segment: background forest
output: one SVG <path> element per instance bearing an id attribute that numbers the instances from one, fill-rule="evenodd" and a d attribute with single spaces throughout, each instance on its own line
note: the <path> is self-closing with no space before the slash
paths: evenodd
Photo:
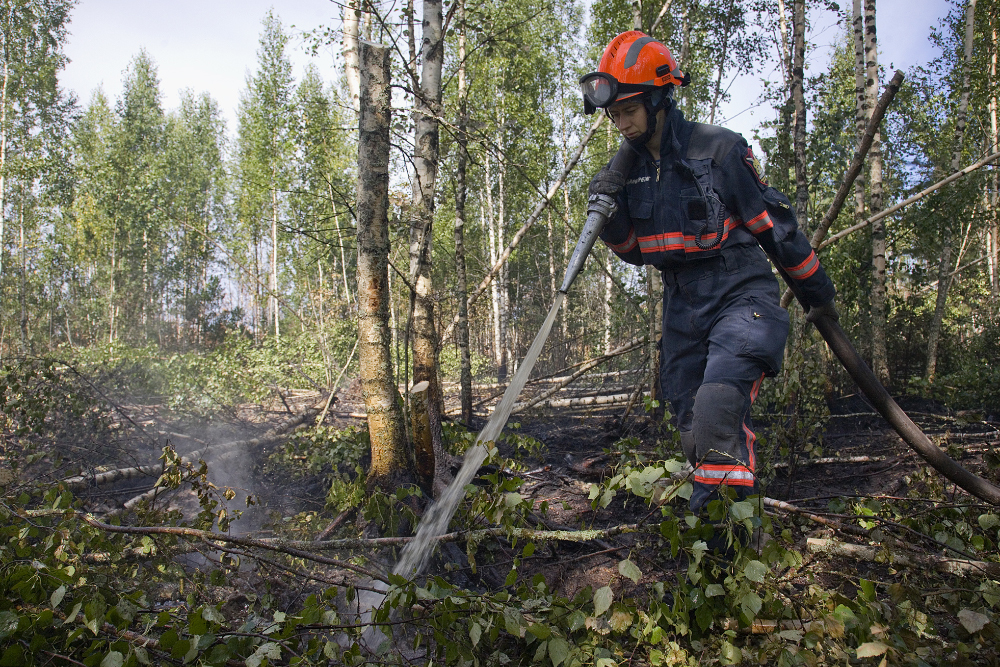
<path id="1" fill-rule="evenodd" d="M 995 0 L 957 0 L 928 37 L 929 60 L 907 71 L 843 208 L 830 209 L 877 101 L 893 74 L 879 64 L 877 22 L 892 23 L 871 0 L 842 5 L 811 0 L 560 0 L 347 0 L 336 24 L 306 27 L 307 44 L 339 53 L 336 61 L 294 77 L 289 48 L 293 35 L 276 8 L 264 17 L 233 128 L 210 92 L 184 92 L 177 108 L 165 109 L 154 52 L 135 53 L 115 100 L 98 91 L 67 91 L 60 81 L 74 0 L 0 0 L 0 485 L 4 526 L 0 574 L 0 664 L 293 664 L 380 661 L 585 664 L 859 664 L 870 657 L 890 665 L 995 660 L 997 573 L 940 585 L 952 597 L 934 603 L 882 581 L 856 580 L 851 600 L 817 579 L 782 598 L 773 576 L 802 564 L 791 533 L 762 556 L 745 549 L 731 564 L 702 562 L 700 523 L 683 518 L 683 500 L 653 529 L 660 548 L 694 555 L 673 599 L 623 553 L 615 576 L 647 587 L 631 598 L 597 585 L 565 598 L 517 569 L 536 549 L 524 531 L 533 510 L 513 476 L 542 446 L 530 436 L 510 436 L 460 519 L 477 530 L 502 530 L 513 557 L 494 589 L 438 578 L 418 586 L 392 577 L 394 610 L 432 609 L 408 638 L 420 650 L 380 653 L 360 638 L 365 625 L 343 612 L 365 585 L 315 574 L 316 596 L 284 597 L 269 588 L 235 612 L 205 592 L 276 544 L 255 536 L 224 549 L 214 540 L 230 526 L 236 487 L 154 437 L 155 485 L 194 488 L 193 512 L 141 503 L 87 506 L 80 476 L 152 465 L 128 443 L 145 439 L 155 411 L 208 432 L 249 404 L 295 412 L 297 395 L 358 391 L 358 171 L 359 39 L 389 45 L 392 71 L 388 270 L 391 378 L 409 410 L 409 389 L 423 378 L 442 385 L 445 447 L 457 455 L 523 357 L 548 310 L 586 216 L 587 183 L 618 149 L 618 135 L 603 116 L 584 116 L 577 83 L 614 35 L 635 26 L 668 45 L 694 83 L 677 94 L 686 118 L 714 123 L 747 76 L 778 71 L 747 103 L 774 109 L 754 134 L 770 183 L 789 196 L 837 288 L 842 325 L 884 385 L 913 404 L 988 425 L 1000 416 L 1000 234 L 999 5 Z M 652 272 L 622 264 L 599 244 L 570 293 L 533 375 L 568 375 L 587 360 L 602 358 L 604 372 L 628 378 L 618 411 L 656 425 L 655 354 L 660 281 Z M 291 477 L 319 471 L 328 531 L 355 552 L 343 561 L 302 556 L 302 541 L 317 538 L 321 513 L 285 511 L 282 577 L 321 565 L 368 577 L 368 552 L 396 545 L 364 540 L 406 532 L 423 506 L 419 491 L 363 483 L 367 465 L 378 459 L 376 434 L 323 426 L 282 441 L 271 467 Z M 856 390 L 795 303 L 784 372 L 764 390 L 762 446 L 777 466 L 823 455 L 831 405 Z M 921 471 L 934 511 L 911 525 L 970 562 L 996 564 L 997 515 Z M 679 470 L 669 425 L 654 426 L 655 454 L 635 456 L 640 435 L 610 450 L 622 466 L 589 492 L 596 508 L 607 509 L 616 493 L 663 504 L 654 485 Z M 913 513 L 911 506 L 836 502 L 833 514 L 878 532 L 883 510 L 897 523 Z M 157 606 L 141 593 L 152 579 L 172 584 L 181 606 Z M 757 618 L 781 618 L 781 640 L 746 635 Z M 771 522 L 748 505 L 726 510 L 736 526 Z M 176 559 L 188 538 L 199 542 L 211 566 Z M 817 22 L 836 23 L 822 46 L 807 39 Z M 788 615 L 794 607 L 827 625 L 812 627 Z M 991 448 L 984 463 L 994 480 L 998 459 Z M 934 626 L 935 611 L 961 620 Z M 107 571 L 118 558 L 141 564 Z M 475 573 L 475 540 L 465 556 Z"/>

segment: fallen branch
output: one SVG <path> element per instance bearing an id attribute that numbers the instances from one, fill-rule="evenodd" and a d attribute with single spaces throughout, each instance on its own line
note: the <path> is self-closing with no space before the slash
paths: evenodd
<path id="1" fill-rule="evenodd" d="M 597 407 L 618 405 L 627 403 L 631 397 L 630 393 L 624 394 L 617 394 L 597 396 L 589 396 L 573 398 L 549 400 L 539 404 L 533 407 L 546 408 Z"/>
<path id="2" fill-rule="evenodd" d="M 876 133 L 887 109 L 901 85 L 904 77 L 903 73 L 897 70 L 880 98 L 867 123 L 865 132 L 855 152 L 851 163 L 831 204 L 814 233 L 810 241 L 813 248 L 818 248 L 833 222 L 837 217 L 857 177 L 863 169 L 866 156 L 870 148 Z"/>
<path id="3" fill-rule="evenodd" d="M 884 456 L 865 456 L 841 457 L 828 457 L 812 459 L 804 459 L 796 462 L 796 466 L 809 465 L 840 464 L 857 463 L 880 462 L 884 461 L 888 458 Z M 789 462 L 779 462 L 772 465 L 774 469 L 789 467 Z"/>
<path id="4" fill-rule="evenodd" d="M 115 526 L 99 520 L 91 514 L 72 510 L 42 510 L 38 511 L 22 511 L 21 516 L 33 517 L 60 515 L 75 515 L 89 525 L 111 533 L 145 535 L 168 535 L 202 540 L 208 543 L 217 542 L 278 552 L 350 570 L 374 579 L 384 580 L 381 575 L 351 563 L 327 558 L 308 551 L 369 550 L 388 547 L 398 547 L 412 541 L 415 537 L 351 538 L 325 541 L 287 540 L 280 538 L 256 538 L 230 535 L 186 527 L 170 526 Z M 499 527 L 447 533 L 433 538 L 439 542 L 473 541 L 478 542 L 491 537 L 503 537 L 539 541 L 585 542 L 600 540 L 622 534 L 638 532 L 641 528 L 640 524 L 624 524 L 605 529 L 573 530 L 543 530 L 513 527 L 509 528 Z"/>
<path id="5" fill-rule="evenodd" d="M 983 159 L 956 172 L 897 204 L 867 219 L 841 231 L 822 242 L 817 249 L 822 249 L 848 235 L 865 227 L 874 222 L 894 213 L 934 192 L 944 186 L 995 161 L 1000 159 L 1000 152 L 996 152 Z"/>
<path id="6" fill-rule="evenodd" d="M 63 479 L 61 483 L 70 491 L 78 491 L 93 487 L 141 477 L 147 477 L 161 474 L 163 467 L 162 463 L 113 470 L 87 475 L 80 475 Z"/>
<path id="7" fill-rule="evenodd" d="M 645 344 L 645 339 L 639 339 L 625 344 L 613 350 L 582 365 L 578 371 L 561 381 L 551 388 L 526 403 L 515 404 L 510 414 L 515 414 L 533 407 L 544 401 L 585 374 L 591 369 L 616 357 L 627 353 Z"/>
<path id="8" fill-rule="evenodd" d="M 823 538 L 808 538 L 807 547 L 811 553 L 823 553 L 871 562 L 885 562 L 895 566 L 930 569 L 946 574 L 969 575 L 987 575 L 991 577 L 1000 577 L 1000 564 L 996 563 L 963 559 L 955 559 L 926 555 L 909 554 L 898 551 L 889 551 L 879 546 L 859 545 Z"/>
<path id="9" fill-rule="evenodd" d="M 846 524 L 836 520 L 814 514 L 783 501 L 765 497 L 763 500 L 765 506 L 785 512 L 799 515 L 812 521 L 839 531 L 863 537 L 868 537 L 870 532 L 860 527 Z"/>
<path id="10" fill-rule="evenodd" d="M 512 239 L 499 258 L 474 291 L 467 297 L 467 305 L 470 309 L 474 303 L 486 290 L 511 254 L 548 205 L 565 182 L 568 176 L 581 157 L 586 147 L 604 120 L 604 116 L 600 115 L 594 122 L 575 153 L 567 163 L 558 179 L 551 186 L 544 197 L 537 205 L 521 228 L 516 232 Z M 460 319 L 457 313 L 440 338 L 441 344 L 451 334 Z"/>
<path id="11" fill-rule="evenodd" d="M 871 147 L 875 135 L 889 105 L 901 86 L 904 76 L 898 69 L 880 98 L 867 123 L 865 132 L 855 151 L 853 158 L 829 207 L 810 240 L 812 247 L 817 250 L 829 229 L 838 216 L 845 201 L 856 179 L 863 169 L 866 156 Z M 782 307 L 787 308 L 792 299 L 792 292 L 787 288 L 781 299 Z"/>
<path id="12" fill-rule="evenodd" d="M 226 543 L 284 553 L 296 557 L 353 571 L 373 579 L 385 580 L 383 576 L 375 572 L 348 562 L 328 558 L 306 551 L 298 546 L 312 546 L 316 543 L 300 541 L 288 541 L 277 538 L 257 539 L 244 536 L 234 536 L 186 527 L 166 526 L 143 527 L 139 526 L 115 526 L 99 520 L 91 514 L 66 509 L 66 513 L 72 513 L 89 525 L 111 533 L 147 535 L 169 535 L 203 540 L 209 543 L 214 542 Z"/>

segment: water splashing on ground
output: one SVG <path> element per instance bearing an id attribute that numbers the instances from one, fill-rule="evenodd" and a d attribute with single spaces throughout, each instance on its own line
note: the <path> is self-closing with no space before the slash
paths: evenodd
<path id="1" fill-rule="evenodd" d="M 556 297 L 543 324 L 487 423 L 479 434 L 475 443 L 466 453 L 462 467 L 445 491 L 423 516 L 414 539 L 405 546 L 392 573 L 411 579 L 421 574 L 429 559 L 437 537 L 446 533 L 450 520 L 464 495 L 466 485 L 470 483 L 489 453 L 487 444 L 493 442 L 499 437 L 516 401 L 528 378 L 550 332 L 557 314 L 566 296 L 565 292 L 557 292 Z M 378 631 L 370 626 L 365 634 L 365 643 L 373 650 L 382 640 Z M 365 602 L 370 604 L 369 610 L 378 607 L 385 598 L 384 594 L 371 593 Z M 366 619 L 371 618 L 368 610 Z"/>

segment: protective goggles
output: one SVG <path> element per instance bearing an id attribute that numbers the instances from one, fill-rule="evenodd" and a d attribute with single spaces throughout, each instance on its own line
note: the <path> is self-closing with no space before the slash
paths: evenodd
<path id="1" fill-rule="evenodd" d="M 604 72 L 594 72 L 584 76 L 579 80 L 584 100 L 584 112 L 589 115 L 595 113 L 598 108 L 607 108 L 616 102 L 620 95 L 626 95 L 630 93 L 648 93 L 656 90 L 657 86 L 649 84 L 636 84 L 619 82 L 615 77 Z"/>

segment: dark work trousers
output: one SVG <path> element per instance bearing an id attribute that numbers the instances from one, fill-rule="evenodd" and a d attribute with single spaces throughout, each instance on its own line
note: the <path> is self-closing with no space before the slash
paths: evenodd
<path id="1" fill-rule="evenodd" d="M 787 312 L 780 307 L 778 284 L 765 253 L 757 246 L 741 246 L 724 250 L 721 255 L 672 268 L 661 269 L 664 286 L 663 326 L 660 385 L 676 416 L 684 453 L 695 468 L 691 509 L 696 512 L 716 496 L 722 483 L 734 489 L 740 499 L 756 493 L 754 435 L 751 422 L 751 407 L 764 377 L 779 372 L 789 327 Z"/>

